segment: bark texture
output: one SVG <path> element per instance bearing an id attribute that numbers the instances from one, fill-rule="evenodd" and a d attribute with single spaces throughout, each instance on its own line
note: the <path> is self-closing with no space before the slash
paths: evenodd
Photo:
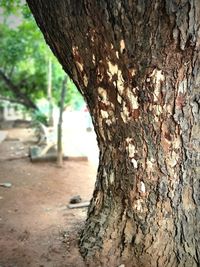
<path id="1" fill-rule="evenodd" d="M 100 266 L 115 266 L 119 265 L 145 267 L 200 267 L 200 153 L 199 138 L 200 124 L 199 120 L 200 104 L 200 59 L 199 55 L 200 41 L 200 0 L 154 0 L 140 1 L 118 0 L 114 1 L 104 0 L 27 0 L 27 1 L 46 40 L 66 71 L 72 78 L 87 101 L 93 120 L 100 150 L 100 160 L 94 193 L 88 213 L 88 217 L 80 242 L 81 251 L 91 266 L 98 259 Z"/>

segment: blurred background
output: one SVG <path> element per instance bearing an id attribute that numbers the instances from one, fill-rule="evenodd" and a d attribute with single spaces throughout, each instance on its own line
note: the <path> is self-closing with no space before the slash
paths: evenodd
<path id="1" fill-rule="evenodd" d="M 98 163 L 98 151 L 95 134 L 92 123 L 91 118 L 84 100 L 78 91 L 72 80 L 68 76 L 65 84 L 66 74 L 46 44 L 41 33 L 36 24 L 27 6 L 24 1 L 7 1 L 1 0 L 0 3 L 0 97 L 0 130 L 10 129 L 21 126 L 32 128 L 37 127 L 37 123 L 42 123 L 46 128 L 50 127 L 56 143 L 57 141 L 57 128 L 62 105 L 62 137 L 63 151 L 64 155 L 76 157 L 87 156 L 96 166 Z M 63 104 L 61 96 L 63 87 L 65 85 L 65 96 Z"/>

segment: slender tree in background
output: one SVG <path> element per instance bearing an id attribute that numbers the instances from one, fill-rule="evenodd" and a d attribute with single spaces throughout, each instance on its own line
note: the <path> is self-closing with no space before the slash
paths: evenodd
<path id="1" fill-rule="evenodd" d="M 63 154 L 62 139 L 63 141 L 62 134 L 62 130 L 63 114 L 65 98 L 66 92 L 67 76 L 65 76 L 63 80 L 61 95 L 60 104 L 60 112 L 58 124 L 58 129 L 57 146 L 57 163 L 59 167 L 61 167 L 63 163 Z"/>
<path id="2" fill-rule="evenodd" d="M 148 267 L 195 267 L 200 266 L 200 166 L 199 162 L 200 154 L 199 140 L 200 126 L 199 114 L 200 106 L 200 58 L 199 54 L 200 44 L 200 0 L 154 0 L 150 1 L 102 0 L 27 0 L 38 24 L 47 42 L 65 70 L 72 78 L 86 99 L 92 116 L 100 150 L 100 160 L 93 198 L 89 208 L 87 221 L 80 242 L 81 251 L 91 266 L 94 261 L 97 266 L 116 266 L 121 263 L 127 266 Z"/>
<path id="3" fill-rule="evenodd" d="M 48 81 L 47 92 L 47 96 L 49 107 L 48 126 L 53 126 L 54 123 L 53 118 L 53 111 L 52 94 L 52 61 L 49 57 L 48 64 Z"/>

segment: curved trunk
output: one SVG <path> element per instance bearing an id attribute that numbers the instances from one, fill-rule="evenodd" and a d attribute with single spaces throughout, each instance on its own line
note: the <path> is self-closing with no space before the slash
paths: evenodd
<path id="1" fill-rule="evenodd" d="M 198 0 L 190 1 L 108 1 L 104 0 L 96 1 L 83 0 L 79 1 L 64 1 L 27 0 L 29 5 L 49 45 L 65 69 L 71 76 L 88 103 L 97 135 L 100 151 L 100 160 L 94 194 L 89 210 L 85 228 L 80 239 L 80 249 L 90 265 L 97 261 L 103 266 L 115 266 L 123 263 L 127 266 L 187 267 L 200 265 L 200 207 L 199 190 L 200 186 L 199 151 L 199 113 L 200 105 L 199 90 L 200 82 L 199 33 L 200 5 Z"/>

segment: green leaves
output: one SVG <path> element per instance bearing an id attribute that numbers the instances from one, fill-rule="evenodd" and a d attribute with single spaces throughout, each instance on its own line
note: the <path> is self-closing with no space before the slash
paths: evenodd
<path id="1" fill-rule="evenodd" d="M 25 1 L 19 0 L 0 0 L 0 7 L 4 8 L 4 10 L 7 14 L 11 14 L 16 13 L 19 9 L 21 7 L 25 4 Z"/>
<path id="2" fill-rule="evenodd" d="M 2 15 L 2 19 L 0 23 L 0 69 L 11 81 L 14 86 L 24 95 L 33 102 L 35 102 L 41 98 L 46 98 L 47 92 L 48 61 L 50 57 L 52 61 L 52 92 L 55 104 L 58 104 L 60 96 L 63 78 L 65 74 L 57 60 L 52 53 L 47 45 L 28 8 L 24 1 L 8 0 L 0 0 L 0 7 Z M 83 102 L 82 98 L 79 94 L 74 84 L 68 78 L 67 93 L 65 104 L 69 104 L 76 108 L 80 106 Z M 16 96 L 8 85 L 0 79 L 0 95 L 15 97 Z"/>

